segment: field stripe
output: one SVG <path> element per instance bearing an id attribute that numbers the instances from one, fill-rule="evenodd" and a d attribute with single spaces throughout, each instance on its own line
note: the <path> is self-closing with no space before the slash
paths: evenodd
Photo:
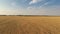
<path id="1" fill-rule="evenodd" d="M 16 22 L 13 20 L 12 21 L 9 21 L 4 24 L 5 26 L 2 25 L 2 27 L 0 28 L 1 30 L 0 30 L 1 34 L 17 34 L 17 25 Z M 9 23 L 8 23 L 9 22 Z M 0 25 L 1 26 L 1 25 Z M 2 29 L 1 28 L 2 28 Z M 4 31 L 4 32 L 3 32 Z"/>

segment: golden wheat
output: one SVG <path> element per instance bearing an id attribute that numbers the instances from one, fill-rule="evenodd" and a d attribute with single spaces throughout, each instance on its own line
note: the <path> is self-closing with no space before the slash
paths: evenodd
<path id="1" fill-rule="evenodd" d="M 31 16 L 0 16 L 0 34 L 60 34 L 60 17 L 55 17 L 43 16 L 33 16 L 35 17 Z"/>

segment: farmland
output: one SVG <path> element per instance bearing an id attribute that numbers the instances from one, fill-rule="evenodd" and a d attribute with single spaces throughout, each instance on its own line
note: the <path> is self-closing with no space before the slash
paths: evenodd
<path id="1" fill-rule="evenodd" d="M 60 16 L 0 16 L 0 34 L 60 34 Z"/>

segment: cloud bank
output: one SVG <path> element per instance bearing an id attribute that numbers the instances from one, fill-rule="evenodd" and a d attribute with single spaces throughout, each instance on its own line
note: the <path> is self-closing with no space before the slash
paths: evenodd
<path id="1" fill-rule="evenodd" d="M 52 6 L 52 8 L 49 7 L 49 9 L 45 7 L 46 8 L 42 7 L 44 8 L 35 8 L 31 7 L 27 9 L 18 9 L 14 10 L 16 9 L 12 10 L 0 10 L 0 15 L 60 15 L 60 7 L 58 6 L 59 7 L 55 6 Z"/>

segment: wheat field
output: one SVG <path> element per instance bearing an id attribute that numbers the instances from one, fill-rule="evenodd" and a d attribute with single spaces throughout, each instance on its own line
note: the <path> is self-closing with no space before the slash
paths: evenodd
<path id="1" fill-rule="evenodd" d="M 0 16 L 0 34 L 60 34 L 60 17 L 58 16 Z"/>

